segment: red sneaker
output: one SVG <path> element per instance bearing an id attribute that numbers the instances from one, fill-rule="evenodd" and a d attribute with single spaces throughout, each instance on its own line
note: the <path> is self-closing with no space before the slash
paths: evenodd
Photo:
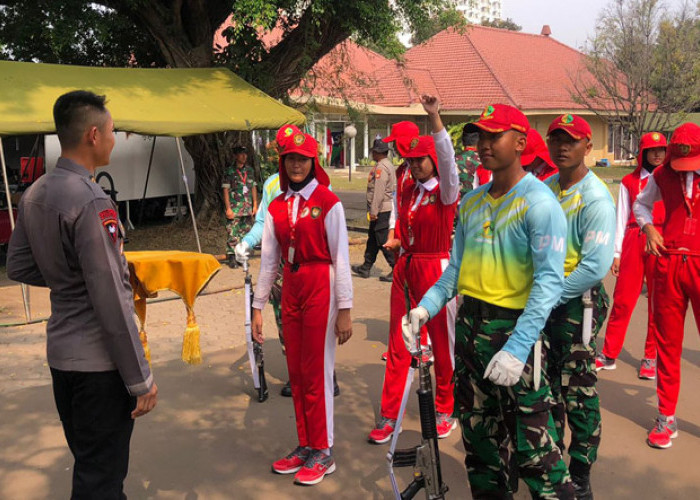
<path id="1" fill-rule="evenodd" d="M 382 362 L 383 361 L 387 361 L 388 355 L 388 351 L 387 351 L 385 352 L 381 355 Z"/>
<path id="2" fill-rule="evenodd" d="M 616 360 L 613 358 L 609 358 L 602 353 L 595 357 L 595 371 L 606 370 L 612 370 L 616 369 Z"/>
<path id="3" fill-rule="evenodd" d="M 645 359 L 647 358 L 641 360 L 640 368 L 638 374 L 638 378 L 643 379 L 650 380 L 654 380 L 656 377 L 656 360 L 652 359 Z"/>
<path id="4" fill-rule="evenodd" d="M 304 485 L 312 485 L 317 484 L 322 481 L 325 475 L 333 473 L 336 469 L 333 457 L 320 450 L 314 450 L 304 465 L 295 476 L 295 482 Z"/>
<path id="5" fill-rule="evenodd" d="M 298 446 L 289 454 L 283 458 L 274 462 L 272 465 L 273 472 L 280 474 L 288 474 L 296 472 L 302 468 L 309 458 L 311 454 L 311 448 Z"/>
<path id="6" fill-rule="evenodd" d="M 672 439 L 678 437 L 678 431 L 676 419 L 672 416 L 668 417 L 661 415 L 659 415 L 656 420 L 656 426 L 649 432 L 647 442 L 650 447 L 665 449 L 672 446 Z"/>
<path id="7" fill-rule="evenodd" d="M 374 429 L 369 433 L 368 440 L 370 443 L 381 444 L 388 442 L 392 438 L 397 420 L 383 417 Z"/>
<path id="8" fill-rule="evenodd" d="M 447 438 L 451 433 L 457 426 L 457 420 L 446 413 L 436 413 L 437 420 L 436 424 L 438 437 L 440 439 Z"/>

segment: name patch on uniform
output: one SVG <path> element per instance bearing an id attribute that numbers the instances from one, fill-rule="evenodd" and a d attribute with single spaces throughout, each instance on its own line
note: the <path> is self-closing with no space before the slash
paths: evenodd
<path id="1" fill-rule="evenodd" d="M 319 207 L 313 207 L 311 210 L 311 216 L 314 220 L 315 219 L 319 217 L 321 213 L 321 208 Z"/>
<path id="2" fill-rule="evenodd" d="M 99 211 L 99 216 L 102 221 L 109 220 L 109 219 L 116 220 L 117 218 L 117 214 L 115 210 L 111 209 L 107 209 L 100 212 Z"/>
<path id="3" fill-rule="evenodd" d="M 118 224 L 116 219 L 109 219 L 103 221 L 103 226 L 112 242 L 116 245 L 118 238 Z"/>

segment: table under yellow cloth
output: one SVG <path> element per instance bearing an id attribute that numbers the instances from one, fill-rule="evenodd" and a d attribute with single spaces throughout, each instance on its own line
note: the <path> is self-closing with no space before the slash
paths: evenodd
<path id="1" fill-rule="evenodd" d="M 146 309 L 146 299 L 156 297 L 159 291 L 169 290 L 180 296 L 185 304 L 187 312 L 187 326 L 184 333 L 182 355 L 182 360 L 193 365 L 202 361 L 199 340 L 200 331 L 194 313 L 194 303 L 199 293 L 219 270 L 221 266 L 212 255 L 193 252 L 171 251 L 137 251 L 124 253 L 130 269 L 130 280 L 134 294 L 135 311 L 140 321 L 140 335 L 147 358 L 150 363 L 150 352 L 145 331 Z"/>

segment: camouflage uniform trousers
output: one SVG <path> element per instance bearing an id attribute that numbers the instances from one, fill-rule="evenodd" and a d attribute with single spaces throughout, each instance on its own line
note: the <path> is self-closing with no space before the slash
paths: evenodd
<path id="1" fill-rule="evenodd" d="M 605 319 L 609 306 L 609 299 L 603 287 L 601 283 L 592 289 L 593 309 L 593 320 L 591 340 L 586 347 L 582 342 L 583 305 L 580 297 L 575 298 L 553 310 L 545 328 L 545 340 L 549 348 L 548 376 L 556 403 L 552 411 L 558 435 L 557 443 L 563 454 L 565 425 L 567 419 L 571 435 L 571 442 L 568 451 L 571 458 L 590 465 L 595 462 L 601 437 L 601 419 L 599 398 L 596 388 L 597 377 L 595 369 L 596 338 Z"/>
<path id="2" fill-rule="evenodd" d="M 284 266 L 280 265 L 277 275 L 270 292 L 269 301 L 273 308 L 278 331 L 279 339 L 283 354 L 286 354 L 283 332 L 282 316 L 281 311 L 281 303 L 283 279 L 282 271 Z"/>
<path id="3" fill-rule="evenodd" d="M 574 499 L 574 492 L 567 467 L 555 442 L 556 432 L 550 411 L 554 403 L 545 375 L 546 355 L 543 351 L 542 381 L 539 390 L 535 390 L 533 384 L 533 357 L 531 353 L 519 382 L 511 387 L 499 386 L 484 378 L 485 369 L 492 357 L 503 347 L 513 330 L 520 312 L 494 306 L 465 296 L 456 322 L 455 367 L 455 416 L 460 420 L 466 455 L 465 462 L 474 499 L 495 499 L 510 498 L 518 488 L 518 479 L 523 478 L 534 498 L 551 499 Z"/>
<path id="4" fill-rule="evenodd" d="M 227 242 L 226 243 L 226 254 L 231 255 L 235 254 L 235 247 L 247 233 L 251 228 L 253 223 L 253 219 L 252 215 L 246 215 L 244 216 L 236 216 L 232 219 L 226 219 Z"/>

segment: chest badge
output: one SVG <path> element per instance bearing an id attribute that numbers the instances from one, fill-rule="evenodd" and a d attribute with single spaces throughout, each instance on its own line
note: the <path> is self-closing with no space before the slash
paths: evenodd
<path id="1" fill-rule="evenodd" d="M 307 207 L 305 207 L 302 211 L 300 215 L 300 218 L 304 218 L 308 216 L 310 212 L 309 208 Z"/>
<path id="2" fill-rule="evenodd" d="M 435 193 L 431 194 L 429 198 L 429 202 L 430 204 L 434 204 L 435 203 L 437 198 L 436 195 L 437 194 L 433 194 Z"/>
<path id="3" fill-rule="evenodd" d="M 321 212 L 321 208 L 319 207 L 313 207 L 311 210 L 311 215 L 312 219 L 316 219 L 320 216 Z"/>

